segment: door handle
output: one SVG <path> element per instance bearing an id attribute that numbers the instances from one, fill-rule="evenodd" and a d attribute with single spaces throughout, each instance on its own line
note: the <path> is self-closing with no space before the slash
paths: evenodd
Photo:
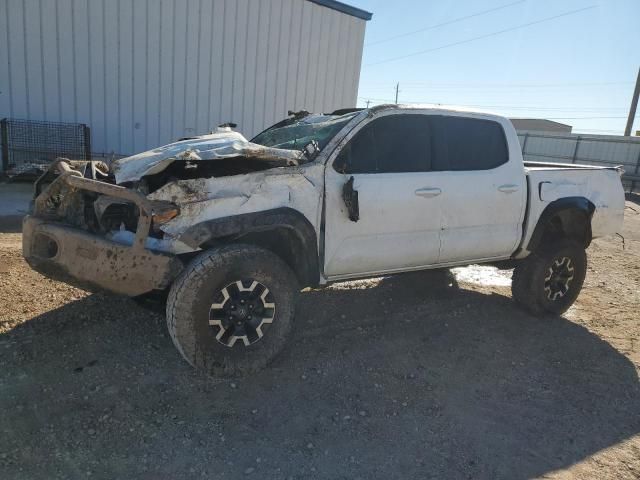
<path id="1" fill-rule="evenodd" d="M 434 197 L 440 195 L 443 191 L 439 188 L 421 188 L 416 190 L 415 191 L 415 195 L 423 197 L 428 198 Z"/>
<path id="2" fill-rule="evenodd" d="M 506 184 L 498 187 L 498 191 L 505 193 L 511 193 L 515 192 L 519 190 L 519 186 L 514 184 Z"/>

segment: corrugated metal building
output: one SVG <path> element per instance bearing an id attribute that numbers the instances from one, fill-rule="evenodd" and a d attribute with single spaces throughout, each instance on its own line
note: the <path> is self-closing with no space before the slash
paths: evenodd
<path id="1" fill-rule="evenodd" d="M 181 137 L 207 132 L 220 123 L 232 121 L 248 137 L 286 116 L 288 110 L 330 111 L 337 108 L 355 106 L 366 22 L 372 14 L 332 0 L 0 0 L 0 117 L 36 120 L 86 123 L 91 127 L 93 152 L 130 154 L 167 143 Z"/>

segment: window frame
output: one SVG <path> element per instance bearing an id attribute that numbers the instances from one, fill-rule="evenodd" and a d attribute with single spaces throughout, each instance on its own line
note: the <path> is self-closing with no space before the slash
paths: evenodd
<path id="1" fill-rule="evenodd" d="M 498 126 L 500 133 L 501 140 L 503 141 L 505 149 L 506 157 L 505 161 L 494 166 L 487 168 L 462 169 L 458 170 L 454 169 L 433 169 L 432 172 L 465 172 L 490 171 L 499 168 L 510 163 L 511 157 L 509 149 L 509 143 L 502 123 L 494 119 L 482 118 L 478 118 L 473 116 L 457 115 L 444 115 L 440 113 L 435 113 L 430 116 L 431 117 L 452 118 L 475 121 L 479 122 L 492 123 Z M 432 150 L 434 144 L 438 140 L 432 139 Z M 448 165 L 450 166 L 450 163 L 447 158 Z"/>
<path id="2" fill-rule="evenodd" d="M 328 160 L 331 164 L 332 169 L 337 173 L 343 175 L 399 174 L 414 173 L 462 172 L 489 171 L 502 167 L 510 163 L 512 154 L 511 156 L 510 146 L 505 129 L 500 117 L 496 118 L 489 118 L 479 117 L 474 114 L 468 114 L 439 110 L 427 111 L 420 109 L 397 109 L 399 110 L 384 111 L 370 117 L 366 117 L 351 127 L 347 124 L 344 130 L 348 130 L 343 136 L 339 134 L 342 138 L 328 156 Z M 490 168 L 480 168 L 469 170 L 442 170 L 432 169 L 424 171 L 388 172 L 379 172 L 375 171 L 363 173 L 351 173 L 338 170 L 337 166 L 338 160 L 341 154 L 347 147 L 359 134 L 362 130 L 372 123 L 381 118 L 395 115 L 419 115 L 427 117 L 431 123 L 432 117 L 455 118 L 474 120 L 482 122 L 490 122 L 496 124 L 499 128 L 502 141 L 504 142 L 506 154 L 506 160 L 502 163 Z M 435 164 L 433 152 L 435 141 L 433 134 L 433 129 L 430 124 L 430 130 L 431 166 Z"/>

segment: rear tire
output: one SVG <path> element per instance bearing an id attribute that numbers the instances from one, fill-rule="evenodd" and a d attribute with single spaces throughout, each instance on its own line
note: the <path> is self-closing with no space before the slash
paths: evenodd
<path id="1" fill-rule="evenodd" d="M 175 345 L 187 362 L 199 370 L 218 376 L 236 376 L 248 374 L 264 368 L 283 348 L 292 330 L 295 304 L 298 288 L 295 275 L 282 259 L 270 251 L 250 245 L 236 244 L 207 251 L 195 258 L 185 269 L 174 283 L 168 296 L 166 312 L 169 333 Z"/>
<path id="2" fill-rule="evenodd" d="M 578 297 L 585 279 L 587 262 L 585 250 L 582 245 L 574 241 L 565 239 L 554 243 L 553 247 L 531 253 L 528 257 L 517 264 L 514 270 L 512 281 L 512 295 L 515 301 L 533 314 L 538 315 L 549 313 L 556 315 L 560 315 L 568 310 Z"/>

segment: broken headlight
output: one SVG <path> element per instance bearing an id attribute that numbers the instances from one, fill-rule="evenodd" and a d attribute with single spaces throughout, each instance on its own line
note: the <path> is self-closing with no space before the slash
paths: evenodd
<path id="1" fill-rule="evenodd" d="M 180 211 L 179 207 L 173 204 L 172 203 L 161 203 L 156 203 L 153 205 L 152 218 L 152 226 L 155 231 L 158 231 L 159 226 L 167 223 L 171 220 L 179 215 Z"/>

